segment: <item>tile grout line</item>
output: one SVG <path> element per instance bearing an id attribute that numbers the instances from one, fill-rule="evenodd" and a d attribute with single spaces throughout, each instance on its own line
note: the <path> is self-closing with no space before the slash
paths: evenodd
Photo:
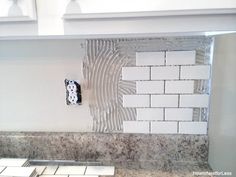
<path id="1" fill-rule="evenodd" d="M 166 92 L 166 80 L 164 80 L 164 93 L 163 94 L 167 93 Z"/>
<path id="2" fill-rule="evenodd" d="M 149 94 L 149 108 L 153 107 L 151 105 L 151 94 Z"/>
<path id="3" fill-rule="evenodd" d="M 179 121 L 177 121 L 177 133 L 179 133 Z"/>
<path id="4" fill-rule="evenodd" d="M 182 94 L 180 95 L 184 95 L 188 96 L 189 94 L 189 96 L 194 95 L 199 95 L 197 96 L 205 95 L 209 96 L 209 94 L 204 94 L 190 93 L 183 93 L 177 92 L 175 93 L 167 93 L 166 95 L 178 95 Z M 151 95 L 149 94 L 154 95 L 165 95 L 164 93 L 137 93 L 133 94 L 123 94 L 125 95 L 129 95 L 127 96 L 132 95 L 136 95 L 134 96 L 138 95 L 136 96 L 140 95 L 142 96 L 143 95 Z"/>
<path id="5" fill-rule="evenodd" d="M 149 81 L 153 80 L 151 78 L 151 67 L 153 66 L 149 66 Z"/>
<path id="6" fill-rule="evenodd" d="M 46 165 L 43 171 L 42 171 L 40 175 L 44 175 L 43 174 L 47 168 L 47 167 Z"/>
<path id="7" fill-rule="evenodd" d="M 164 51 L 164 66 L 166 66 L 166 51 Z"/>
<path id="8" fill-rule="evenodd" d="M 151 133 L 151 121 L 149 121 L 149 133 Z"/>
<path id="9" fill-rule="evenodd" d="M 5 166 L 1 172 L 0 170 L 0 174 L 8 167 Z"/>
<path id="10" fill-rule="evenodd" d="M 181 77 L 181 65 L 179 65 L 179 80 L 181 80 L 180 75 Z"/>
<path id="11" fill-rule="evenodd" d="M 210 79 L 200 78 L 185 78 L 181 79 L 177 78 L 178 79 L 174 78 L 175 79 L 171 78 L 172 79 L 168 78 L 165 78 L 166 81 L 197 81 L 202 80 L 207 81 Z M 150 81 L 150 79 L 122 79 L 122 81 Z M 165 79 L 151 79 L 151 81 L 162 81 Z"/>
<path id="12" fill-rule="evenodd" d="M 180 94 L 178 94 L 178 108 L 180 108 Z"/>
<path id="13" fill-rule="evenodd" d="M 84 175 L 86 175 L 87 167 L 89 166 L 86 166 L 84 173 Z"/>
<path id="14" fill-rule="evenodd" d="M 163 109 L 163 121 L 165 121 L 165 106 Z"/>
<path id="15" fill-rule="evenodd" d="M 166 107 L 168 106 L 165 107 L 161 106 L 155 106 L 151 107 L 151 108 L 178 108 L 183 109 L 188 108 L 192 109 L 193 108 L 201 108 L 199 107 L 187 106 L 175 107 L 177 106 L 172 107 L 174 106 L 171 107 L 171 106 Z M 124 107 L 127 108 L 150 108 L 150 107 L 145 107 L 147 106 L 143 107 Z M 203 108 L 207 108 L 205 107 L 200 107 Z M 128 121 L 127 119 L 126 121 Z"/>
<path id="16" fill-rule="evenodd" d="M 58 171 L 59 167 L 60 166 L 57 166 L 57 168 L 54 173 L 55 176 L 57 171 Z"/>

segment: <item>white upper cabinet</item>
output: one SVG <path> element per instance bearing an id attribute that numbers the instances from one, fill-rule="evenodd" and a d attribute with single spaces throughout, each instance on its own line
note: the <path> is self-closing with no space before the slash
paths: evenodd
<path id="1" fill-rule="evenodd" d="M 6 39 L 11 38 L 31 36 L 37 36 L 38 34 L 37 11 L 36 13 L 36 1 L 34 0 L 0 0 L 0 38 Z"/>
<path id="2" fill-rule="evenodd" d="M 35 0 L 1 0 L 0 3 L 0 22 L 17 22 L 22 21 L 35 21 L 37 18 L 36 11 L 36 7 Z"/>

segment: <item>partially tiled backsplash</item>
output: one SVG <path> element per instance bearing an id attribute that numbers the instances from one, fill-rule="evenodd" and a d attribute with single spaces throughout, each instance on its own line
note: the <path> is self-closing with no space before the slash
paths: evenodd
<path id="1" fill-rule="evenodd" d="M 194 121 L 193 114 L 194 109 L 207 109 L 209 104 L 209 93 L 197 93 L 196 89 L 198 82 L 204 81 L 209 82 L 211 69 L 209 64 L 196 64 L 196 51 L 164 51 L 160 52 L 136 52 L 136 66 L 132 67 L 122 67 L 122 80 L 136 81 L 136 93 L 131 95 L 123 95 L 123 107 L 129 107 L 136 108 L 137 114 L 137 121 L 123 121 L 124 133 L 149 133 L 170 134 L 174 134 L 178 133 L 183 134 L 207 134 L 207 118 L 203 121 Z"/>
<path id="2" fill-rule="evenodd" d="M 168 37 L 166 38 L 144 39 L 120 39 L 88 40 L 86 45 L 87 51 L 87 56 L 85 60 L 83 69 L 85 78 L 88 82 L 87 88 L 91 91 L 91 96 L 93 99 L 90 103 L 90 112 L 93 118 L 93 130 L 96 132 L 110 132 L 139 133 L 164 134 L 207 134 L 208 120 L 208 109 L 210 93 L 211 61 L 212 53 L 213 39 L 206 37 Z"/>

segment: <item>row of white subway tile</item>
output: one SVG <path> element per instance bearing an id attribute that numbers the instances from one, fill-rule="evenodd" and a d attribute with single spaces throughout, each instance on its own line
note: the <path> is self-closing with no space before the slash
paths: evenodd
<path id="1" fill-rule="evenodd" d="M 138 66 L 157 65 L 192 65 L 196 63 L 195 61 L 196 55 L 196 51 L 168 51 L 166 52 L 137 52 L 136 55 L 136 65 Z"/>
<path id="2" fill-rule="evenodd" d="M 176 133 L 183 134 L 206 134 L 207 132 L 207 122 L 189 122 L 185 121 L 181 122 L 173 121 L 151 121 L 153 122 L 145 121 L 124 121 L 123 123 L 123 127 L 124 133 L 142 133 L 149 134 L 147 133 L 158 134 L 178 134 Z"/>
<path id="3" fill-rule="evenodd" d="M 185 93 L 194 93 L 194 81 L 192 80 L 187 81 L 185 80 L 179 80 L 177 81 L 136 81 L 136 93 L 141 94 L 161 94 L 165 93 L 174 94 L 180 93 L 178 94 Z"/>
<path id="4" fill-rule="evenodd" d="M 155 121 L 159 120 L 174 121 L 192 121 L 193 119 L 193 108 L 137 108 L 137 120 L 143 121 Z"/>
<path id="5" fill-rule="evenodd" d="M 137 108 L 141 107 L 145 108 L 152 107 L 175 107 L 186 108 L 197 107 L 201 108 L 208 107 L 209 99 L 209 95 L 207 94 L 193 94 L 191 95 L 123 95 L 123 106 L 126 107 L 132 107 Z"/>
<path id="6" fill-rule="evenodd" d="M 148 66 L 132 67 L 123 67 L 122 70 L 122 80 L 131 80 L 135 81 L 142 80 L 189 80 L 206 80 L 210 78 L 210 65 L 194 65 L 192 66 L 154 66 L 146 67 Z"/>

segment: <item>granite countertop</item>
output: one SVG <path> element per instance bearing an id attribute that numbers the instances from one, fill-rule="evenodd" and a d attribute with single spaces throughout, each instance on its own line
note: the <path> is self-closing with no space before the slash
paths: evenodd
<path id="1" fill-rule="evenodd" d="M 211 168 L 207 165 L 209 164 L 190 165 L 191 164 L 184 166 L 176 166 L 172 169 L 168 171 L 157 170 L 153 169 L 140 169 L 122 168 L 116 168 L 115 175 L 115 177 L 193 177 L 193 171 L 198 172 L 207 172 L 211 171 Z M 210 176 L 200 176 L 203 177 L 212 177 Z M 105 177 L 104 175 L 103 177 Z"/>
<path id="2" fill-rule="evenodd" d="M 22 132 L 0 132 L 0 157 L 26 158 L 30 159 L 57 160 L 66 160 L 78 162 L 98 162 L 102 165 L 107 166 L 111 165 L 116 167 L 115 177 L 193 177 L 193 171 L 200 172 L 212 171 L 207 163 L 208 159 L 208 135 L 144 135 L 140 134 L 136 135 L 130 134 L 112 134 L 78 133 L 52 133 Z"/>

